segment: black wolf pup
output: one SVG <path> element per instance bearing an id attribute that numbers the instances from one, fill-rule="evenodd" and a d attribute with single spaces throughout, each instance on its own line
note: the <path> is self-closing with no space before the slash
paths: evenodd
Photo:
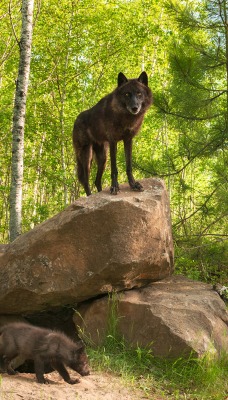
<path id="1" fill-rule="evenodd" d="M 146 112 L 152 103 L 152 93 L 148 85 L 148 78 L 146 72 L 142 72 L 138 79 L 127 79 L 125 75 L 120 72 L 118 76 L 118 86 L 114 91 L 103 98 L 94 106 L 90 109 L 83 112 L 78 116 L 74 124 L 73 135 L 73 142 L 76 154 L 78 178 L 83 186 L 88 197 L 92 193 L 89 184 L 89 177 L 93 154 L 94 152 L 97 163 L 97 172 L 95 184 L 98 191 L 102 190 L 101 178 L 105 168 L 108 144 L 110 148 L 111 170 L 111 186 L 110 190 L 112 194 L 116 194 L 119 190 L 118 180 L 117 176 L 118 174 L 116 162 L 117 142 L 123 140 L 124 144 L 126 164 L 126 172 L 131 189 L 139 191 L 143 190 L 142 185 L 138 182 L 136 182 L 132 174 L 132 139 L 138 132 L 141 126 Z"/>
<path id="2" fill-rule="evenodd" d="M 82 341 L 74 342 L 63 333 L 53 331 L 49 329 L 37 327 L 24 323 L 14 323 L 10 323 L 0 328 L 0 356 L 4 359 L 4 364 L 8 374 L 12 375 L 16 373 L 9 363 L 20 354 L 25 360 L 33 360 L 36 375 L 38 383 L 45 383 L 44 372 L 44 367 L 46 362 L 51 363 L 52 367 L 59 372 L 62 377 L 67 383 L 72 384 L 78 383 L 80 379 L 71 379 L 69 374 L 64 365 L 68 366 L 83 376 L 88 375 L 90 373 L 87 356 L 85 350 L 84 345 Z"/>

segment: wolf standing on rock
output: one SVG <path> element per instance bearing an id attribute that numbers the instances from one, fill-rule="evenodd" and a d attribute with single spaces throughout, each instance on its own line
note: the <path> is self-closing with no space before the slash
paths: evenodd
<path id="1" fill-rule="evenodd" d="M 8 374 L 13 375 L 16 373 L 11 366 L 11 362 L 15 357 L 20 356 L 26 360 L 33 360 L 36 375 L 38 383 L 45 383 L 44 373 L 45 363 L 50 363 L 53 368 L 58 371 L 61 376 L 67 383 L 72 384 L 78 383 L 80 379 L 71 379 L 64 365 L 68 366 L 83 376 L 88 375 L 90 373 L 88 361 L 83 342 L 81 340 L 75 343 L 63 333 L 53 331 L 49 329 L 37 327 L 24 323 L 18 323 L 10 323 L 0 328 L 0 357 L 4 360 L 4 364 Z"/>
<path id="2" fill-rule="evenodd" d="M 85 190 L 88 197 L 91 193 L 89 182 L 89 177 L 93 154 L 94 152 L 97 163 L 97 172 L 95 184 L 98 191 L 102 190 L 101 178 L 105 168 L 106 163 L 108 144 L 110 148 L 111 170 L 111 186 L 110 190 L 112 194 L 117 194 L 119 190 L 118 179 L 118 172 L 116 162 L 117 142 L 123 140 L 125 153 L 126 165 L 126 172 L 131 189 L 139 191 L 143 189 L 141 184 L 135 180 L 132 174 L 132 139 L 138 132 L 142 124 L 144 116 L 146 112 L 152 103 L 152 93 L 148 85 L 148 78 L 146 72 L 142 72 L 138 79 L 128 79 L 121 71 L 118 76 L 118 86 L 114 91 L 103 98 L 93 107 L 79 114 L 74 124 L 73 135 L 73 142 L 76 154 L 78 178 Z"/>

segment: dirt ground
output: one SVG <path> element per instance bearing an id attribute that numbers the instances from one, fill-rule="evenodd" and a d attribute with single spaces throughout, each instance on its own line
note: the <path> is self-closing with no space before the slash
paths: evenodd
<path id="1" fill-rule="evenodd" d="M 143 392 L 144 391 L 136 390 L 132 387 L 127 385 L 119 378 L 110 374 L 98 373 L 97 372 L 85 377 L 80 377 L 80 383 L 74 385 L 70 385 L 64 382 L 57 372 L 53 372 L 45 375 L 49 382 L 48 384 L 38 384 L 34 374 L 29 374 L 21 373 L 14 376 L 10 376 L 6 374 L 1 374 L 0 389 L 0 399 L 3 400 L 82 400 L 135 400 L 148 399 Z M 71 377 L 77 377 L 76 373 L 71 371 Z"/>

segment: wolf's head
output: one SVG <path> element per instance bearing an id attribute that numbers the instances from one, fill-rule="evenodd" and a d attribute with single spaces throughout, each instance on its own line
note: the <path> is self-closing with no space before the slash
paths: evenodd
<path id="1" fill-rule="evenodd" d="M 90 373 L 89 361 L 86 353 L 84 344 L 81 340 L 75 344 L 71 354 L 71 359 L 68 366 L 83 376 L 89 375 Z"/>
<path id="2" fill-rule="evenodd" d="M 121 105 L 131 114 L 136 115 L 140 113 L 144 113 L 149 107 L 152 103 L 152 95 L 151 91 L 148 86 L 148 77 L 145 71 L 141 73 L 138 79 L 132 79 L 128 80 L 124 74 L 121 71 L 118 76 L 118 87 L 117 89 L 120 97 Z"/>

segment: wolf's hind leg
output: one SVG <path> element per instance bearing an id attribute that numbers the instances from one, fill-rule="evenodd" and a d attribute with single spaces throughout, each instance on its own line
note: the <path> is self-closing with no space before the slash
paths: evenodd
<path id="1" fill-rule="evenodd" d="M 81 147 L 78 151 L 77 149 L 77 170 L 78 178 L 80 182 L 83 186 L 87 196 L 91 195 L 91 190 L 89 184 L 89 178 L 92 160 L 92 146 L 90 145 L 89 145 Z"/>
<path id="2" fill-rule="evenodd" d="M 93 149 L 96 157 L 97 167 L 97 172 L 95 181 L 95 185 L 98 191 L 98 192 L 102 191 L 102 186 L 101 181 L 103 173 L 105 169 L 107 157 L 107 150 L 108 144 L 106 143 L 99 144 L 95 143 L 93 145 Z"/>
<path id="3" fill-rule="evenodd" d="M 9 356 L 5 356 L 5 355 L 3 356 L 4 368 L 10 376 L 11 375 L 16 375 L 17 373 L 18 372 L 14 370 L 11 364 L 11 362 L 16 356 L 17 358 L 17 354 L 16 354 Z"/>

